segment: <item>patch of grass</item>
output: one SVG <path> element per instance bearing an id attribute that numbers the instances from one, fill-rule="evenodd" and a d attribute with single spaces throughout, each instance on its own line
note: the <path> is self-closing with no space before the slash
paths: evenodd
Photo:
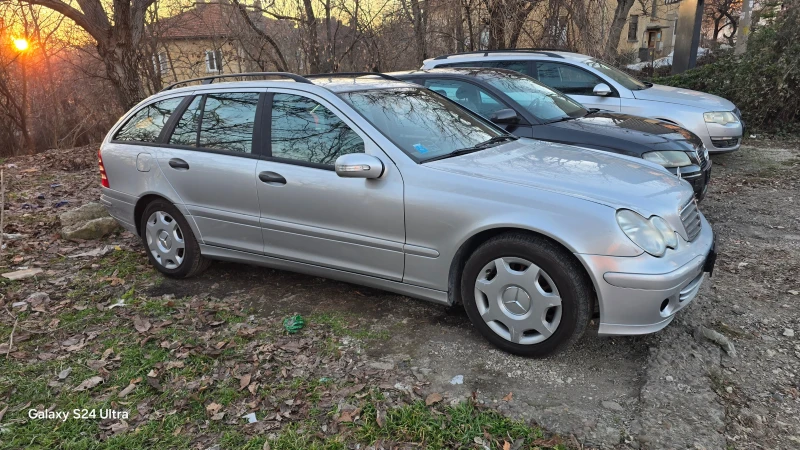
<path id="1" fill-rule="evenodd" d="M 343 315 L 336 313 L 314 313 L 308 319 L 308 321 L 324 324 L 330 327 L 333 333 L 338 336 L 346 336 L 366 341 L 373 340 L 389 340 L 390 334 L 386 330 L 376 331 L 352 326 L 347 318 Z"/>
<path id="2" fill-rule="evenodd" d="M 354 437 L 361 442 L 374 442 L 380 439 L 402 442 L 413 442 L 422 444 L 425 448 L 434 449 L 472 446 L 476 437 L 484 439 L 484 431 L 500 443 L 500 447 L 491 442 L 492 448 L 501 448 L 503 440 L 511 442 L 522 438 L 526 445 L 531 445 L 536 441 L 544 438 L 542 430 L 507 418 L 494 411 L 480 409 L 470 402 L 463 402 L 453 407 L 445 407 L 441 413 L 427 407 L 423 402 L 419 401 L 411 405 L 387 411 L 384 426 L 378 426 L 375 405 L 369 403 L 361 413 L 363 424 L 353 425 L 352 430 Z M 554 448 L 564 448 L 558 445 Z"/>

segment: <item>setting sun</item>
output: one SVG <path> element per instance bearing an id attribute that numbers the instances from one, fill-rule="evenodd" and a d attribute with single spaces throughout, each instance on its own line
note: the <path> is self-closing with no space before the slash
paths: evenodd
<path id="1" fill-rule="evenodd" d="M 13 43 L 16 49 L 20 51 L 24 51 L 28 49 L 29 45 L 28 41 L 26 39 L 22 38 L 15 38 L 17 39 L 13 39 Z"/>

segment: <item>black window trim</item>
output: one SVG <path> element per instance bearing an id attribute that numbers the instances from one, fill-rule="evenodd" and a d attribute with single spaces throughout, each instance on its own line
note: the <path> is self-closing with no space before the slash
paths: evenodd
<path id="1" fill-rule="evenodd" d="M 612 95 L 606 96 L 598 96 L 591 94 L 571 94 L 574 95 L 580 95 L 604 98 L 620 98 L 618 90 L 610 83 L 602 77 L 592 72 L 577 65 L 561 61 L 539 60 L 534 60 L 535 66 L 533 67 L 534 71 L 533 72 L 536 76 L 533 78 L 551 88 L 565 95 L 569 96 L 571 95 L 540 81 L 538 77 L 538 64 L 543 63 L 560 64 L 569 66 L 578 70 L 586 72 L 599 79 L 611 89 Z"/>

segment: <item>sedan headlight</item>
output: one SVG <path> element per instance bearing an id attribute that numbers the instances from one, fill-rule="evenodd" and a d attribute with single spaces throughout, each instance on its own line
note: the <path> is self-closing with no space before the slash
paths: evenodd
<path id="1" fill-rule="evenodd" d="M 630 210 L 621 209 L 617 212 L 616 217 L 618 224 L 627 237 L 638 246 L 651 255 L 658 257 L 663 256 L 667 248 L 676 248 L 678 243 L 677 237 L 674 229 L 670 226 L 666 220 L 658 216 L 652 216 L 649 220 Z"/>
<path id="2" fill-rule="evenodd" d="M 642 154 L 643 159 L 659 164 L 667 168 L 671 168 L 688 166 L 692 164 L 691 160 L 685 152 L 679 151 L 655 151 Z"/>
<path id="3" fill-rule="evenodd" d="M 705 122 L 710 123 L 715 123 L 725 125 L 729 123 L 737 123 L 740 121 L 733 112 L 727 111 L 722 112 L 704 112 L 704 118 Z"/>

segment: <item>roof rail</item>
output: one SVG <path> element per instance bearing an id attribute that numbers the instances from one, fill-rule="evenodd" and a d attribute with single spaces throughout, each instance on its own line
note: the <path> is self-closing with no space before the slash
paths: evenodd
<path id="1" fill-rule="evenodd" d="M 237 77 L 281 77 L 288 78 L 300 83 L 313 84 L 310 80 L 302 76 L 295 74 L 283 72 L 250 72 L 246 73 L 240 73 L 217 75 L 184 80 L 173 83 L 162 89 L 162 93 L 164 91 L 170 90 L 180 85 L 198 81 L 201 81 L 203 85 L 211 84 L 217 79 Z"/>
<path id="2" fill-rule="evenodd" d="M 321 78 L 325 77 L 329 78 L 344 77 L 351 77 L 356 78 L 364 76 L 376 76 L 387 80 L 404 82 L 403 81 L 393 76 L 378 72 L 340 72 L 338 73 L 308 74 L 303 76 L 306 78 Z"/>
<path id="3" fill-rule="evenodd" d="M 442 60 L 447 59 L 452 56 L 476 54 L 481 54 L 485 57 L 495 53 L 538 53 L 550 57 L 563 59 L 563 56 L 559 54 L 537 49 L 517 48 L 513 49 L 482 50 L 478 51 L 464 52 L 444 55 L 434 58 L 434 60 Z"/>

